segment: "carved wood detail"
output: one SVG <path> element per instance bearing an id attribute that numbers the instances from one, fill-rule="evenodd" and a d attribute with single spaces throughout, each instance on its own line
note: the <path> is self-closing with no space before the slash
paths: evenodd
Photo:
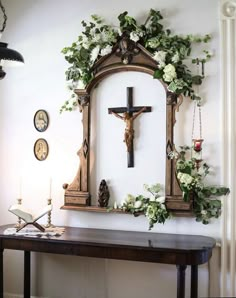
<path id="1" fill-rule="evenodd" d="M 65 190 L 65 204 L 61 209 L 71 209 L 72 206 L 74 211 L 78 205 L 78 210 L 82 210 L 80 206 L 90 206 L 89 179 L 90 140 L 90 110 L 91 100 L 90 96 L 92 91 L 103 79 L 112 74 L 125 71 L 133 71 L 146 73 L 153 76 L 155 70 L 157 65 L 148 51 L 139 44 L 133 44 L 125 38 L 124 38 L 114 47 L 112 53 L 98 60 L 93 69 L 94 77 L 91 82 L 87 85 L 85 89 L 76 89 L 75 92 L 77 94 L 81 114 L 82 112 L 83 138 L 82 146 L 79 151 L 80 161 L 79 169 L 74 180 L 79 180 L 81 186 L 77 190 L 71 189 L 69 184 Z M 177 97 L 175 94 L 168 91 L 165 84 L 160 80 L 166 91 L 166 196 L 168 209 L 183 213 L 191 210 L 191 202 L 189 203 L 183 202 L 182 195 L 175 173 L 176 161 L 170 158 L 170 152 L 175 152 L 174 137 L 174 126 L 176 122 L 175 113 L 179 111 L 179 108 L 183 100 L 182 96 Z"/>

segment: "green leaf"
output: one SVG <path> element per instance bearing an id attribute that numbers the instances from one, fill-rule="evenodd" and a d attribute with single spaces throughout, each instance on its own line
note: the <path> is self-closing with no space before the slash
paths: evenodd
<path id="1" fill-rule="evenodd" d="M 217 207 L 221 207 L 222 204 L 220 200 L 212 200 L 211 202 L 212 206 Z"/>
<path id="2" fill-rule="evenodd" d="M 157 79 L 161 79 L 163 75 L 163 70 L 162 69 L 158 69 L 154 72 L 154 76 L 153 77 Z"/>
<path id="3" fill-rule="evenodd" d="M 118 20 L 121 22 L 124 22 L 125 20 L 125 16 L 129 13 L 126 11 L 122 13 L 118 16 Z"/>
<path id="4" fill-rule="evenodd" d="M 192 77 L 192 80 L 193 84 L 197 85 L 201 85 L 202 83 L 202 81 L 203 77 L 199 75 L 196 75 Z"/>

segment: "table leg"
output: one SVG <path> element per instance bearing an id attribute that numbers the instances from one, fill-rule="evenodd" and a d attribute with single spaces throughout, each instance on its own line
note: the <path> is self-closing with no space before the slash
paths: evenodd
<path id="1" fill-rule="evenodd" d="M 185 271 L 187 267 L 186 265 L 177 265 L 177 298 L 184 298 L 185 296 Z"/>
<path id="2" fill-rule="evenodd" d="M 192 265 L 191 268 L 191 298 L 197 298 L 198 296 L 198 266 L 196 265 Z"/>
<path id="3" fill-rule="evenodd" d="M 30 256 L 30 251 L 24 251 L 24 298 L 30 298 L 31 284 L 31 279 L 30 274 L 31 276 Z"/>
<path id="4" fill-rule="evenodd" d="M 0 250 L 0 298 L 3 298 L 3 284 L 4 280 L 3 275 L 3 251 L 5 250 L 1 249 Z"/>

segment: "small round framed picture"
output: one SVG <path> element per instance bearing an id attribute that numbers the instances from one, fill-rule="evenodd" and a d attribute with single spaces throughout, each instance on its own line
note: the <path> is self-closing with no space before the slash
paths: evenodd
<path id="1" fill-rule="evenodd" d="M 41 138 L 37 140 L 36 141 L 34 145 L 34 154 L 37 160 L 42 161 L 46 159 L 48 155 L 49 149 L 47 141 L 44 139 Z"/>
<path id="2" fill-rule="evenodd" d="M 49 122 L 49 118 L 48 113 L 44 110 L 39 110 L 35 113 L 34 118 L 34 125 L 37 131 L 42 132 L 43 132 L 48 128 Z"/>

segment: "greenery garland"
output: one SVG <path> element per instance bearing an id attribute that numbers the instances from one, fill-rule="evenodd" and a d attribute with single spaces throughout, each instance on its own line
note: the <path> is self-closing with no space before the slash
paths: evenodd
<path id="1" fill-rule="evenodd" d="M 66 78 L 69 84 L 69 88 L 71 91 L 71 98 L 65 102 L 61 108 L 61 111 L 71 111 L 78 106 L 78 102 L 75 93 L 72 91 L 76 88 L 81 89 L 85 88 L 94 77 L 93 66 L 98 59 L 111 53 L 114 45 L 124 36 L 135 42 L 140 44 L 148 50 L 156 62 L 156 70 L 154 74 L 154 78 L 162 80 L 167 86 L 168 90 L 177 94 L 182 94 L 186 96 L 190 96 L 193 100 L 200 100 L 200 96 L 194 92 L 193 85 L 200 85 L 205 75 L 193 74 L 187 64 L 187 59 L 189 60 L 193 45 L 196 43 L 205 43 L 209 42 L 211 38 L 209 34 L 202 37 L 190 35 L 185 36 L 173 35 L 170 29 L 165 29 L 161 23 L 163 17 L 159 11 L 151 9 L 144 24 L 138 24 L 136 20 L 125 11 L 118 16 L 119 23 L 119 27 L 115 27 L 105 24 L 103 20 L 97 15 L 91 15 L 91 22 L 82 21 L 82 25 L 84 30 L 78 38 L 71 46 L 63 48 L 62 52 L 70 66 L 66 71 Z M 192 64 L 203 64 L 212 57 L 208 50 L 204 50 L 202 58 L 191 58 Z"/>

